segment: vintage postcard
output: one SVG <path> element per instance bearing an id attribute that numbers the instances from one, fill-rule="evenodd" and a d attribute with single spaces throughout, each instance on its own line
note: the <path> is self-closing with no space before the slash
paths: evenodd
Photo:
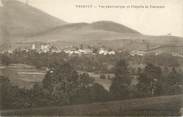
<path id="1" fill-rule="evenodd" d="M 183 115 L 183 16 L 183 0 L 0 0 L 0 116 L 179 116 Z"/>

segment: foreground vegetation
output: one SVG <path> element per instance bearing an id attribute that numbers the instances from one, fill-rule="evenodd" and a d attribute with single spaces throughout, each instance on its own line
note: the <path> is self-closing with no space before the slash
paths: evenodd
<path id="1" fill-rule="evenodd" d="M 58 53 L 48 53 L 41 55 L 37 53 L 20 53 L 21 57 L 14 53 L 9 55 L 5 54 L 1 55 L 1 63 L 8 66 L 10 62 L 11 63 L 19 63 L 30 64 L 35 65 L 40 63 L 43 64 L 37 68 L 41 68 L 46 67 L 47 71 L 45 77 L 41 83 L 35 83 L 32 89 L 27 89 L 19 88 L 18 86 L 12 85 L 8 78 L 1 76 L 1 105 L 1 109 L 5 110 L 8 109 L 24 109 L 57 106 L 74 105 L 83 104 L 87 104 L 99 102 L 105 102 L 117 100 L 121 100 L 139 98 L 151 97 L 158 96 L 175 95 L 182 94 L 183 88 L 183 83 L 182 72 L 178 72 L 175 68 L 178 62 L 173 59 L 172 63 L 164 62 L 164 64 L 170 64 L 174 67 L 167 71 L 162 69 L 162 67 L 152 62 L 154 61 L 150 59 L 146 59 L 145 68 L 138 68 L 134 73 L 129 63 L 134 59 L 123 53 L 124 56 L 118 55 L 106 57 L 96 55 L 91 59 L 87 56 L 72 56 L 64 55 L 64 53 L 56 54 Z M 87 71 L 91 71 L 100 73 L 102 79 L 106 79 L 104 73 L 111 73 L 115 75 L 111 79 L 112 83 L 108 91 L 102 86 L 94 82 L 94 79 L 86 73 L 78 73 L 77 70 Z M 132 86 L 132 79 L 134 78 L 134 74 L 137 79 L 138 83 Z M 108 69 L 109 64 L 113 66 L 112 68 Z M 11 58 L 15 57 L 15 59 Z M 97 67 L 99 63 L 99 67 Z"/>
<path id="2" fill-rule="evenodd" d="M 132 98 L 148 97 L 166 95 L 173 95 L 182 93 L 182 76 L 174 70 L 166 77 L 162 76 L 160 68 L 150 64 L 145 67 L 144 71 L 139 73 L 139 83 L 134 86 L 130 85 L 131 80 L 131 76 L 129 74 L 126 62 L 124 60 L 120 60 L 116 65 L 114 74 L 116 74 L 112 80 L 112 84 L 109 91 L 105 90 L 102 86 L 94 82 L 93 78 L 91 78 L 88 74 L 84 73 L 82 74 L 78 74 L 69 63 L 61 64 L 57 63 L 50 65 L 44 79 L 43 79 L 42 83 L 37 84 L 36 83 L 32 89 L 21 89 L 16 86 L 12 85 L 7 78 L 2 77 L 1 84 L 2 109 L 21 108 L 43 107 L 45 106 L 58 106 L 76 104 L 82 104 L 87 103 L 100 102 L 114 100 L 120 100 Z"/>

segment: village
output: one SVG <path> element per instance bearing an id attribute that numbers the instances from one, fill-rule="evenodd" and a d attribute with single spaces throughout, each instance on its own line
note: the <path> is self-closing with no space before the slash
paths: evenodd
<path id="1" fill-rule="evenodd" d="M 34 43 L 28 47 L 23 48 L 19 48 L 12 50 L 13 49 L 3 51 L 0 53 L 13 53 L 14 50 L 24 51 L 28 52 L 31 51 L 35 51 L 39 53 L 59 53 L 63 52 L 69 55 L 80 55 L 78 56 L 85 55 L 97 55 L 95 54 L 102 55 L 114 55 L 118 53 L 122 53 L 126 52 L 130 54 L 132 56 L 144 56 L 148 54 L 151 54 L 157 56 L 161 54 L 169 54 L 176 57 L 183 57 L 183 46 L 169 45 L 163 45 L 152 47 L 153 48 L 146 47 L 146 49 L 137 50 L 133 50 L 117 49 L 119 50 L 114 49 L 114 50 L 110 48 L 106 47 L 105 47 L 101 45 L 101 47 L 92 47 L 85 46 L 84 48 L 82 44 L 79 46 L 67 46 L 61 49 L 57 47 L 50 43 Z"/>

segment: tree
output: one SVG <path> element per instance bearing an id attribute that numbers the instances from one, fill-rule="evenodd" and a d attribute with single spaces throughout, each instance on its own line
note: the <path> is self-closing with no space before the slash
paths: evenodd
<path id="1" fill-rule="evenodd" d="M 106 79 L 106 76 L 103 74 L 101 74 L 100 77 L 100 79 Z"/>
<path id="2" fill-rule="evenodd" d="M 30 92 L 29 95 L 29 96 L 31 100 L 31 106 L 34 107 L 35 107 L 50 106 L 54 104 L 54 102 L 52 98 L 49 94 L 48 90 L 44 89 L 42 85 L 41 84 L 37 84 L 37 82 L 33 87 L 29 92 Z"/>
<path id="3" fill-rule="evenodd" d="M 100 102 L 107 101 L 109 98 L 109 93 L 108 91 L 104 89 L 104 87 L 96 83 L 92 83 L 92 85 L 87 86 L 89 87 L 84 87 L 80 88 L 80 91 L 79 89 L 75 97 L 73 97 L 73 103 L 78 104 L 91 103 L 96 102 Z"/>
<path id="4" fill-rule="evenodd" d="M 11 62 L 10 58 L 8 54 L 3 54 L 1 57 L 1 63 L 4 65 L 8 66 Z"/>
<path id="5" fill-rule="evenodd" d="M 105 89 L 104 88 L 104 87 L 96 83 L 94 83 L 92 87 L 90 87 L 89 91 L 92 102 L 96 102 L 107 101 L 109 98 L 109 92 Z"/>
<path id="6" fill-rule="evenodd" d="M 78 74 L 69 63 L 59 64 L 60 63 L 56 63 L 51 65 L 50 65 L 48 69 L 49 69 L 46 75 L 44 80 L 43 81 L 43 87 L 49 91 L 51 96 L 54 98 L 55 104 L 63 105 L 64 104 L 70 104 L 72 96 L 74 96 L 79 88 L 79 76 Z"/>
<path id="7" fill-rule="evenodd" d="M 90 77 L 88 73 L 83 73 L 79 75 L 79 78 L 78 89 L 74 96 L 71 97 L 71 100 L 72 104 L 79 104 L 88 103 L 92 102 L 91 97 L 89 94 L 90 90 L 89 92 L 90 87 L 92 87 L 94 82 L 94 79 Z"/>
<path id="8" fill-rule="evenodd" d="M 7 89 L 9 88 L 10 84 L 9 79 L 3 76 L 0 76 L 0 106 L 1 108 L 0 109 L 4 108 L 9 107 L 9 103 L 7 103 L 7 101 L 5 99 L 9 100 L 8 99 L 8 95 L 7 97 L 8 94 Z"/>
<path id="9" fill-rule="evenodd" d="M 84 74 L 80 74 L 79 77 L 79 87 L 82 88 L 86 88 L 92 86 L 94 82 L 94 79 L 90 77 L 88 73 L 82 73 Z"/>
<path id="10" fill-rule="evenodd" d="M 143 73 L 141 74 L 140 74 L 139 78 L 139 82 L 137 86 L 138 88 L 138 92 L 139 90 L 140 95 L 144 97 L 145 96 L 150 96 L 159 95 L 160 93 L 160 88 L 161 88 L 160 84 L 162 75 L 161 70 L 161 68 L 153 65 L 154 64 L 147 64 L 147 66 L 145 68 Z"/>
<path id="11" fill-rule="evenodd" d="M 1 105 L 2 107 L 0 108 L 7 109 L 23 108 L 31 107 L 30 106 L 30 101 L 31 101 L 28 95 L 29 91 L 25 89 L 21 89 L 16 86 L 14 86 L 11 84 L 9 79 L 5 77 L 1 76 L 3 77 L 0 77 L 0 83 L 1 87 L 0 85 L 1 91 L 0 89 L 1 95 L 1 101 L 2 101 Z"/>
<path id="12" fill-rule="evenodd" d="M 175 68 L 172 68 L 172 71 L 165 77 L 164 78 L 162 82 L 163 89 L 162 90 L 162 94 L 169 95 L 181 94 L 183 89 L 183 81 L 182 76 L 183 78 L 182 74 L 178 73 Z"/>
<path id="13" fill-rule="evenodd" d="M 130 81 L 130 77 L 129 72 L 127 66 L 128 66 L 125 60 L 120 60 L 120 62 L 119 60 L 115 66 L 114 71 L 115 76 L 113 80 L 112 81 L 111 88 L 110 86 L 110 91 L 112 99 L 121 99 L 128 98 L 129 91 Z"/>

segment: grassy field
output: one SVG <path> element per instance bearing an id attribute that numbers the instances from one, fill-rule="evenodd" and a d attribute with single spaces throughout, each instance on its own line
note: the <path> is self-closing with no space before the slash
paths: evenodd
<path id="1" fill-rule="evenodd" d="M 46 73 L 46 70 L 41 70 L 37 69 L 33 66 L 22 64 L 13 64 L 7 67 L 0 65 L 0 74 L 9 78 L 12 83 L 20 87 L 20 88 L 24 88 L 28 89 L 32 88 L 32 86 L 36 83 L 38 83 L 42 81 L 43 80 Z M 94 78 L 96 83 L 98 83 L 103 86 L 108 91 L 111 84 L 111 80 L 107 79 L 100 79 L 100 74 L 93 73 L 89 72 L 80 72 L 79 70 L 79 73 L 87 73 L 92 77 Z"/>
<path id="2" fill-rule="evenodd" d="M 21 88 L 25 88 L 29 89 L 32 88 L 33 84 L 37 82 L 41 82 L 43 79 L 45 75 L 46 71 L 37 69 L 35 67 L 23 64 L 14 64 L 7 66 L 8 67 L 0 65 L 0 74 L 9 78 L 11 82 L 15 85 L 19 86 Z"/>
<path id="3" fill-rule="evenodd" d="M 180 109 L 182 105 L 182 97 L 183 95 L 176 95 L 172 96 L 165 96 L 148 98 L 138 99 L 125 100 L 121 101 L 116 101 L 101 103 L 86 104 L 80 105 L 75 105 L 59 107 L 49 107 L 32 109 L 16 110 L 7 110 L 1 111 L 1 115 L 4 116 L 20 115 L 24 116 L 26 115 L 28 116 L 32 115 L 36 116 L 40 115 L 61 116 L 61 115 L 66 116 L 74 116 L 72 115 L 79 116 L 109 116 L 113 115 L 118 116 L 125 116 L 123 115 L 133 116 L 176 116 L 180 115 Z"/>

